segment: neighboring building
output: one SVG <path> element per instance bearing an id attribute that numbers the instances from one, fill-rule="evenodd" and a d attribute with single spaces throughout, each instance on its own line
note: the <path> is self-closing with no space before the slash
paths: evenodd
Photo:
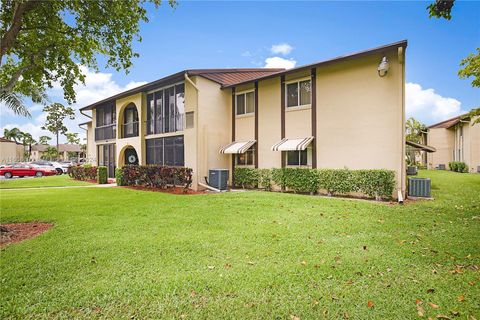
<path id="1" fill-rule="evenodd" d="M 465 114 L 441 122 L 433 125 L 429 126 L 428 139 L 429 144 L 437 149 L 437 152 L 428 155 L 428 166 L 430 169 L 437 168 L 441 165 L 448 169 L 448 163 L 452 161 L 458 161 L 465 162 L 469 167 L 469 172 L 479 172 L 480 162 L 480 124 L 472 125 L 474 121 Z"/>
<path id="2" fill-rule="evenodd" d="M 81 146 L 77 144 L 59 144 L 59 160 L 69 161 L 71 160 L 78 161 L 84 157 L 84 153 L 81 149 Z M 40 144 L 32 145 L 30 160 L 35 161 L 42 159 L 43 154 L 47 149 L 49 147 L 56 148 L 56 146 L 46 145 Z"/>
<path id="3" fill-rule="evenodd" d="M 4 164 L 16 162 L 23 161 L 25 156 L 25 147 L 20 143 L 10 140 L 6 139 L 2 137 L 0 140 L 0 164 Z"/>
<path id="4" fill-rule="evenodd" d="M 108 167 L 110 176 L 114 176 L 114 168 L 128 163 L 173 165 L 191 167 L 194 172 L 193 188 L 199 188 L 197 182 L 203 182 L 210 168 L 226 168 L 231 170 L 236 166 L 267 168 L 288 166 L 317 168 L 388 169 L 396 171 L 397 190 L 405 191 L 405 122 L 404 97 L 406 40 L 381 47 L 288 70 L 270 69 L 220 69 L 186 70 L 124 92 L 82 108 L 81 112 L 92 110 L 91 132 L 93 131 L 97 163 Z"/>

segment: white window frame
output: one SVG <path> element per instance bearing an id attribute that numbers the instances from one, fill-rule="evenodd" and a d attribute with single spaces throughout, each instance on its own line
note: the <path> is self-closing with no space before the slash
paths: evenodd
<path id="1" fill-rule="evenodd" d="M 285 163 L 286 167 L 299 168 L 311 168 L 312 166 L 312 147 L 308 147 L 304 150 L 307 151 L 307 164 L 305 165 L 300 165 L 302 164 L 296 165 L 292 165 L 288 164 L 288 152 L 302 151 L 300 150 L 284 151 L 285 161 Z M 300 152 L 299 154 L 299 161 L 300 159 Z"/>
<path id="2" fill-rule="evenodd" d="M 308 108 L 311 108 L 312 94 L 312 89 L 311 87 L 310 96 L 310 103 L 308 104 L 301 105 L 300 102 L 300 82 L 309 81 L 310 81 L 310 86 L 312 86 L 312 78 L 313 77 L 309 76 L 307 77 L 294 79 L 294 80 L 285 81 L 284 83 L 285 89 L 285 111 L 292 110 Z M 297 99 L 297 105 L 295 106 L 288 106 L 288 85 L 289 85 L 293 83 L 297 83 L 298 96 Z"/>
<path id="3" fill-rule="evenodd" d="M 238 167 L 254 167 L 255 165 L 255 154 L 257 151 L 254 146 L 252 146 L 244 153 L 247 153 L 249 151 L 253 151 L 253 159 L 252 164 L 239 164 L 238 161 L 238 155 L 240 154 L 235 154 L 235 166 Z"/>
<path id="4" fill-rule="evenodd" d="M 254 89 L 252 90 L 247 90 L 236 93 L 235 94 L 235 116 L 238 117 L 243 117 L 250 116 L 254 115 L 256 106 L 255 105 L 255 91 Z M 239 95 L 244 95 L 245 107 L 245 112 L 241 114 L 238 114 L 237 101 L 237 96 L 241 96 Z M 253 93 L 254 101 L 253 111 L 247 113 L 247 106 L 246 101 L 247 103 L 246 95 L 249 93 Z"/>

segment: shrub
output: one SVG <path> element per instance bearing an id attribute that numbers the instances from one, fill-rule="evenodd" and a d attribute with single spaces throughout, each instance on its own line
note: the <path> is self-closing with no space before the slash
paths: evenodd
<path id="1" fill-rule="evenodd" d="M 297 193 L 315 193 L 319 191 L 319 186 L 318 171 L 314 169 L 300 168 L 286 168 L 283 170 L 285 185 L 285 187 L 290 189 Z"/>
<path id="2" fill-rule="evenodd" d="M 258 186 L 265 189 L 267 191 L 271 191 L 272 187 L 272 174 L 270 169 L 257 169 L 258 175 Z"/>
<path id="3" fill-rule="evenodd" d="M 193 181 L 193 170 L 189 168 L 179 167 L 173 167 L 157 165 L 127 165 L 120 168 L 122 177 L 122 185 L 129 186 L 142 186 L 160 188 L 166 188 L 169 186 L 182 186 L 185 191 L 190 188 Z"/>
<path id="4" fill-rule="evenodd" d="M 319 175 L 319 184 L 321 189 L 325 189 L 329 195 L 340 194 L 345 194 L 358 191 L 358 187 L 354 171 L 346 169 L 318 169 Z"/>
<path id="5" fill-rule="evenodd" d="M 391 198 L 395 188 L 395 173 L 390 170 L 355 170 L 356 176 L 355 178 L 357 182 L 358 191 L 371 197 L 375 197 L 377 200 L 383 198 Z"/>
<path id="6" fill-rule="evenodd" d="M 236 168 L 234 172 L 236 184 L 239 185 L 253 187 L 257 185 L 267 190 L 271 189 L 272 182 L 284 190 L 289 189 L 297 193 L 316 193 L 320 189 L 325 189 L 330 195 L 339 194 L 346 194 L 354 192 L 360 192 L 368 196 L 378 199 L 391 197 L 395 188 L 395 175 L 394 171 L 388 170 L 360 170 L 338 169 L 322 169 L 292 168 L 255 169 L 253 168 Z"/>
<path id="7" fill-rule="evenodd" d="M 97 167 L 90 165 L 85 165 L 83 166 L 75 166 L 69 167 L 68 172 L 69 176 L 74 179 L 79 180 L 96 180 L 97 178 Z"/>
<path id="8" fill-rule="evenodd" d="M 235 186 L 238 186 L 244 188 L 255 188 L 258 186 L 259 178 L 258 170 L 254 168 L 248 168 L 240 167 L 234 169 L 234 180 Z"/>
<path id="9" fill-rule="evenodd" d="M 98 184 L 104 184 L 108 183 L 108 178 L 107 167 L 105 166 L 98 166 L 97 171 L 97 180 Z"/>
<path id="10" fill-rule="evenodd" d="M 121 168 L 116 168 L 115 171 L 115 177 L 117 186 L 122 186 L 123 184 L 123 172 Z"/>
<path id="11" fill-rule="evenodd" d="M 451 171 L 465 173 L 467 173 L 469 168 L 468 169 L 468 165 L 466 165 L 466 163 L 458 161 L 453 161 L 448 164 Z"/>

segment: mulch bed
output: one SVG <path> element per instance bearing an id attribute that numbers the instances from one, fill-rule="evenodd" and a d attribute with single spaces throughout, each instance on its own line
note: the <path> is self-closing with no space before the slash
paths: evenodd
<path id="1" fill-rule="evenodd" d="M 185 192 L 184 193 L 184 188 L 179 187 L 165 188 L 167 189 L 160 188 L 141 186 L 122 186 L 123 188 L 127 188 L 137 190 L 146 191 L 159 192 L 177 195 L 192 195 L 207 194 L 207 192 L 203 191 L 196 191 L 189 189 Z"/>
<path id="2" fill-rule="evenodd" d="M 10 244 L 15 243 L 35 237 L 39 235 L 53 227 L 53 224 L 49 223 L 35 222 L 30 222 L 26 223 L 20 223 L 0 224 L 1 227 L 3 227 L 0 233 L 0 249 Z M 3 231 L 3 228 L 7 228 L 7 232 Z"/>

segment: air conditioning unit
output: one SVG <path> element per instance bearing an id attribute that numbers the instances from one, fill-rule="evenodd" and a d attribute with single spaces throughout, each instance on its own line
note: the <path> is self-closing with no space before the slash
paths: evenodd
<path id="1" fill-rule="evenodd" d="M 446 165 L 444 164 L 439 164 L 438 166 L 438 170 L 446 170 Z"/>
<path id="2" fill-rule="evenodd" d="M 210 169 L 209 171 L 209 175 L 208 184 L 213 187 L 220 190 L 226 190 L 227 188 L 229 176 L 229 170 L 227 169 Z"/>
<path id="3" fill-rule="evenodd" d="M 407 166 L 407 175 L 416 175 L 418 174 L 417 167 L 415 166 Z"/>
<path id="4" fill-rule="evenodd" d="M 478 166 L 477 167 L 477 173 L 480 173 L 480 165 Z"/>
<path id="5" fill-rule="evenodd" d="M 430 198 L 431 196 L 431 180 L 428 178 L 409 178 L 408 181 L 408 196 L 411 197 L 417 197 Z"/>

